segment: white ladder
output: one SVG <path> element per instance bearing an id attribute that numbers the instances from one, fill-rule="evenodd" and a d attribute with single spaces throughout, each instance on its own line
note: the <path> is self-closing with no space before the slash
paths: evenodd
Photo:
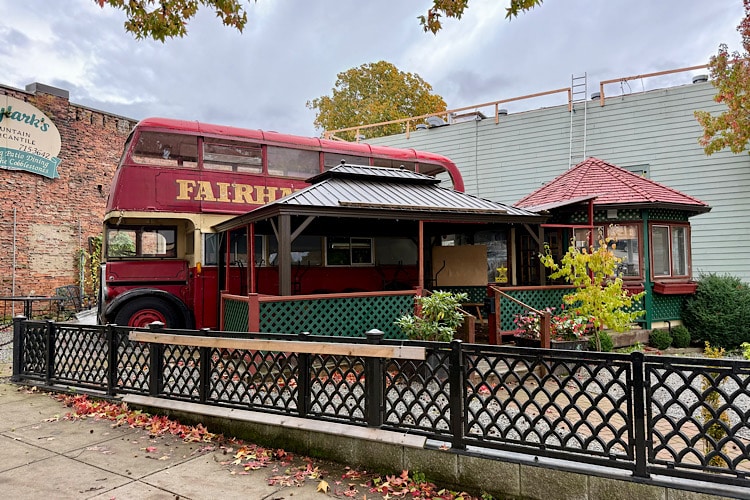
<path id="1" fill-rule="evenodd" d="M 571 98 L 570 121 L 570 134 L 569 161 L 568 170 L 586 158 L 587 109 L 587 74 L 585 73 L 581 76 L 571 75 Z"/>

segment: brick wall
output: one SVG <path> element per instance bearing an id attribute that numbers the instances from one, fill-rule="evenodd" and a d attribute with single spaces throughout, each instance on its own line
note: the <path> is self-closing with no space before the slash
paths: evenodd
<path id="1" fill-rule="evenodd" d="M 78 283 L 77 261 L 79 250 L 88 248 L 88 237 L 100 235 L 107 193 L 128 134 L 137 121 L 82 107 L 69 102 L 66 91 L 39 85 L 32 85 L 27 88 L 33 92 L 0 86 L 0 93 L 27 102 L 47 115 L 58 128 L 61 138 L 59 177 L 52 179 L 26 172 L 0 169 L 0 295 L 52 295 L 56 287 Z M 14 245 L 15 249 L 15 269 L 13 263 Z"/>

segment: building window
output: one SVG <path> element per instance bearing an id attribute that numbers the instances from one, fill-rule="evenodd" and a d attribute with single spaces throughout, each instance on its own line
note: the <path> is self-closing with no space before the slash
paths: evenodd
<path id="1" fill-rule="evenodd" d="M 654 277 L 687 277 L 689 272 L 688 267 L 688 242 L 689 234 L 687 226 L 681 225 L 653 225 L 651 231 L 652 261 L 652 268 Z"/>
<path id="2" fill-rule="evenodd" d="M 373 263 L 372 238 L 348 237 L 329 237 L 326 241 L 326 266 L 370 265 Z"/>

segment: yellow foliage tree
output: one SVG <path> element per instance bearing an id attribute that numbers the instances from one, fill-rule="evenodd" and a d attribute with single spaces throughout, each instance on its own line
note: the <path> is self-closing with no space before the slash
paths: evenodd
<path id="1" fill-rule="evenodd" d="M 417 74 L 402 72 L 392 64 L 384 61 L 361 65 L 338 74 L 336 83 L 331 96 L 322 96 L 307 102 L 307 107 L 317 111 L 314 123 L 317 129 L 333 130 L 383 122 L 438 112 L 446 110 L 446 104 L 442 97 L 432 92 L 432 87 Z M 366 137 L 375 137 L 405 132 L 405 123 L 397 123 L 366 129 L 361 132 Z M 343 139 L 355 140 L 355 131 L 336 134 Z"/>
<path id="2" fill-rule="evenodd" d="M 627 311 L 642 298 L 645 292 L 631 295 L 623 286 L 623 279 L 616 275 L 616 265 L 622 260 L 616 256 L 610 247 L 611 239 L 600 240 L 598 246 L 578 249 L 572 244 L 559 263 L 555 262 L 549 247 L 545 244 L 545 252 L 540 255 L 541 262 L 552 271 L 551 278 L 563 278 L 570 284 L 575 286 L 577 290 L 564 296 L 565 303 L 574 307 L 579 315 L 589 317 L 595 326 L 594 332 L 597 349 L 601 350 L 599 331 L 605 327 L 615 331 L 623 331 L 646 311 Z"/>

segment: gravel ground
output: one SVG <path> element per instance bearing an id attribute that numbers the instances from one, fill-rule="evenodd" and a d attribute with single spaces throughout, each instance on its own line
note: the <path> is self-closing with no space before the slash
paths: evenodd
<path id="1" fill-rule="evenodd" d="M 12 326 L 5 327 L 7 328 L 0 329 L 0 364 L 12 363 L 12 349 L 13 331 Z"/>

